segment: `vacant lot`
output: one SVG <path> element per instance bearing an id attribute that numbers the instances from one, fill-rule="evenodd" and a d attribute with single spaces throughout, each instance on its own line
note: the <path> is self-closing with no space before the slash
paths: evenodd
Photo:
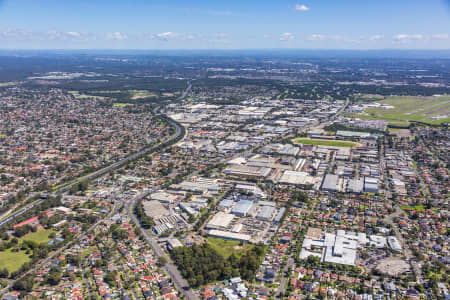
<path id="1" fill-rule="evenodd" d="M 24 252 L 26 251 L 11 252 L 12 248 L 7 250 L 3 251 L 0 252 L 0 269 L 7 268 L 10 273 L 13 272 L 17 271 L 24 263 L 30 261 L 29 255 Z"/>
<path id="2" fill-rule="evenodd" d="M 236 257 L 241 257 L 244 253 L 252 249 L 253 245 L 252 244 L 244 243 L 242 244 L 238 241 L 225 240 L 218 238 L 208 237 L 207 240 L 209 245 L 223 257 L 226 259 L 227 258 L 233 254 L 233 252 Z"/>
<path id="3" fill-rule="evenodd" d="M 395 108 L 368 108 L 364 114 L 357 114 L 356 117 L 367 119 L 381 119 L 386 120 L 395 125 L 408 125 L 410 121 L 418 121 L 431 124 L 438 124 L 448 122 L 450 121 L 450 96 L 443 96 L 441 97 L 394 97 L 384 100 L 378 102 L 382 104 L 392 105 Z"/>
<path id="4" fill-rule="evenodd" d="M 316 145 L 328 146 L 341 147 L 354 147 L 358 145 L 358 143 L 348 141 L 332 140 L 311 139 L 307 138 L 297 138 L 293 139 L 293 142 L 297 144 Z"/>

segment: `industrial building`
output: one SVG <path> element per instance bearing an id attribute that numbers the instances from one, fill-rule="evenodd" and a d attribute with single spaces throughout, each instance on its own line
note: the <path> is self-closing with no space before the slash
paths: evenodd
<path id="1" fill-rule="evenodd" d="M 232 210 L 231 213 L 237 216 L 244 217 L 248 215 L 252 208 L 254 203 L 252 201 L 246 200 L 240 200 Z"/>
<path id="2" fill-rule="evenodd" d="M 364 182 L 364 192 L 377 194 L 379 190 L 378 189 L 378 180 L 377 178 L 369 177 L 365 177 Z"/>
<path id="3" fill-rule="evenodd" d="M 272 206 L 262 206 L 257 216 L 257 220 L 258 219 L 266 221 L 270 221 L 274 212 L 275 208 Z"/>
<path id="4" fill-rule="evenodd" d="M 285 171 L 279 182 L 284 184 L 297 185 L 306 186 L 315 184 L 314 183 L 314 177 L 310 176 L 309 174 L 305 172 L 291 171 Z"/>
<path id="5" fill-rule="evenodd" d="M 164 203 L 172 203 L 176 201 L 178 197 L 175 195 L 162 191 L 160 192 L 158 192 L 151 194 L 150 198 L 153 200 L 155 200 Z"/>
<path id="6" fill-rule="evenodd" d="M 209 236 L 221 238 L 229 240 L 235 240 L 240 241 L 249 242 L 251 238 L 251 236 L 247 234 L 243 234 L 225 231 L 217 230 L 210 230 L 208 233 Z"/>
<path id="7" fill-rule="evenodd" d="M 280 223 L 283 217 L 286 210 L 286 208 L 285 207 L 281 207 L 274 219 L 274 223 L 276 224 Z"/>
<path id="8" fill-rule="evenodd" d="M 396 237 L 392 236 L 391 236 L 387 238 L 388 244 L 394 251 L 401 252 L 402 250 L 402 248 L 399 242 Z"/>
<path id="9" fill-rule="evenodd" d="M 362 193 L 364 188 L 364 181 L 361 179 L 350 179 L 349 181 L 348 179 L 346 191 L 352 193 Z"/>
<path id="10" fill-rule="evenodd" d="M 230 199 L 225 199 L 223 200 L 219 203 L 217 208 L 222 211 L 230 209 L 234 204 L 234 201 Z"/>
<path id="11" fill-rule="evenodd" d="M 226 229 L 230 224 L 234 218 L 234 216 L 235 215 L 222 212 L 218 212 L 206 225 L 206 229 Z"/>
<path id="12" fill-rule="evenodd" d="M 327 174 L 324 178 L 323 180 L 321 189 L 325 191 L 336 192 L 340 191 L 340 189 L 338 185 L 339 183 L 339 178 L 337 175 L 331 174 Z"/>
<path id="13" fill-rule="evenodd" d="M 300 259 L 305 259 L 309 256 L 315 256 L 320 258 L 322 262 L 334 263 L 354 266 L 356 261 L 357 254 L 357 250 L 366 246 L 367 245 L 371 245 L 377 248 L 386 248 L 386 238 L 382 236 L 372 235 L 367 237 L 365 233 L 347 232 L 343 230 L 337 230 L 336 234 L 326 233 L 323 234 L 320 229 L 310 228 L 304 239 L 300 255 Z"/>
<path id="14" fill-rule="evenodd" d="M 224 170 L 224 174 L 227 175 L 242 178 L 242 177 L 250 179 L 263 179 L 267 178 L 270 174 L 272 170 L 271 168 L 263 167 L 252 166 L 238 165 L 231 165 L 226 169 Z"/>

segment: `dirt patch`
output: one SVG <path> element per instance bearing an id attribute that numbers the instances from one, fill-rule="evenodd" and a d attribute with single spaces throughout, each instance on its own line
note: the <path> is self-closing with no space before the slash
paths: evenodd
<path id="1" fill-rule="evenodd" d="M 389 257 L 378 262 L 378 264 L 376 268 L 378 272 L 388 275 L 393 276 L 397 276 L 400 274 L 410 271 L 411 269 L 410 265 L 404 260 L 397 257 Z"/>

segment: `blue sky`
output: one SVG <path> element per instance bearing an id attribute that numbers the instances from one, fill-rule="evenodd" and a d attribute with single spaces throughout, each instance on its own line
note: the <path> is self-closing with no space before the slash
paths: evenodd
<path id="1" fill-rule="evenodd" d="M 41 49 L 246 49 L 269 48 L 343 49 L 450 49 L 450 0 L 259 0 L 108 0 L 0 0 L 0 48 Z"/>

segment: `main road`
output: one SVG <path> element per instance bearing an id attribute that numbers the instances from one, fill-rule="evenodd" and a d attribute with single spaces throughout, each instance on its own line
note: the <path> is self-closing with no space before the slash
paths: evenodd
<path id="1" fill-rule="evenodd" d="M 192 292 L 189 285 L 182 276 L 176 266 L 172 262 L 170 258 L 166 255 L 157 242 L 153 236 L 149 234 L 147 230 L 142 227 L 139 221 L 136 217 L 134 213 L 134 209 L 138 201 L 142 199 L 148 195 L 151 191 L 146 191 L 137 195 L 130 201 L 126 202 L 125 208 L 129 216 L 133 221 L 141 230 L 145 239 L 152 249 L 158 258 L 163 257 L 167 262 L 163 267 L 167 272 L 172 279 L 175 285 L 182 294 L 189 300 L 194 300 L 198 299 L 196 295 Z"/>

